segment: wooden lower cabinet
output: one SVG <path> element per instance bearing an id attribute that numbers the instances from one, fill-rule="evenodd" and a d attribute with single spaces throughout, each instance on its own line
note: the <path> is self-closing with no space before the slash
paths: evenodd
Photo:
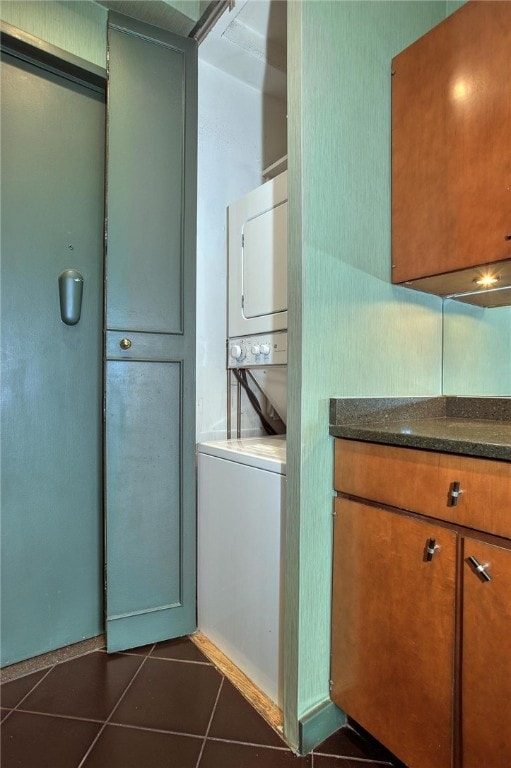
<path id="1" fill-rule="evenodd" d="M 509 768 L 511 764 L 511 550 L 469 538 L 463 541 L 463 587 L 461 683 L 462 763 L 463 768 Z M 487 581 L 480 577 L 468 558 L 473 557 L 482 565 L 487 564 L 486 571 L 491 580 Z"/>
<path id="2" fill-rule="evenodd" d="M 459 457 L 401 448 L 336 439 L 335 488 L 340 494 L 335 500 L 331 678 L 333 701 L 411 768 L 510 768 L 511 758 L 511 463 Z M 460 496 L 455 505 L 448 502 L 452 483 L 459 480 Z M 487 475 L 494 479 L 485 504 L 480 485 L 489 485 Z M 378 484 L 374 477 L 381 479 L 383 500 L 377 500 Z M 363 498 L 364 475 L 367 479 L 368 497 Z M 393 497 L 398 496 L 407 509 L 398 507 Z M 478 518 L 481 531 L 472 529 Z"/>
<path id="3" fill-rule="evenodd" d="M 451 531 L 403 515 L 338 497 L 335 503 L 332 656 L 332 700 L 406 763 L 417 768 L 450 768 L 452 751 L 456 535 Z M 425 561 L 425 550 L 431 538 L 438 547 L 431 561 Z"/>

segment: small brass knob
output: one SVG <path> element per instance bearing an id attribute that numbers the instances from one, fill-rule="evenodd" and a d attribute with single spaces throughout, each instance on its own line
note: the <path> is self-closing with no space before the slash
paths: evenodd
<path id="1" fill-rule="evenodd" d="M 132 345 L 131 339 L 126 338 L 121 339 L 119 346 L 120 344 L 121 349 L 125 350 L 129 349 Z"/>

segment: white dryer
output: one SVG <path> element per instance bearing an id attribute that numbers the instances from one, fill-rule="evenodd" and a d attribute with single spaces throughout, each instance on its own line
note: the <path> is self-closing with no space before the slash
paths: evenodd
<path id="1" fill-rule="evenodd" d="M 287 170 L 273 179 L 258 187 L 230 205 L 228 211 L 229 237 L 228 262 L 228 330 L 227 369 L 250 368 L 254 378 L 285 424 L 287 413 L 287 248 L 288 226 Z"/>
<path id="2" fill-rule="evenodd" d="M 228 338 L 287 330 L 287 248 L 288 226 L 287 171 L 283 173 L 250 192 L 230 205 L 228 209 Z"/>
<path id="3" fill-rule="evenodd" d="M 198 447 L 198 629 L 209 639 L 275 703 L 282 709 L 283 666 L 282 661 L 283 560 L 286 482 L 286 442 L 283 436 L 234 439 L 201 443 Z"/>

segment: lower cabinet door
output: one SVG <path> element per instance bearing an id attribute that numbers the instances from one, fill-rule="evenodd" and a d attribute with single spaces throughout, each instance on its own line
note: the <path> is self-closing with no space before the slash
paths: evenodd
<path id="1" fill-rule="evenodd" d="M 195 630 L 196 601 L 195 596 L 195 521 L 194 428 L 187 418 L 191 401 L 183 386 L 185 378 L 183 361 L 109 360 L 106 364 L 105 504 L 106 514 L 106 621 L 107 651 L 113 652 L 189 634 Z M 161 335 L 154 334 L 156 346 L 162 344 Z M 138 337 L 132 333 L 133 348 L 137 349 Z"/>
<path id="2" fill-rule="evenodd" d="M 463 541 L 463 633 L 462 656 L 462 743 L 463 768 L 479 768 L 486 766 L 493 768 L 508 768 L 511 764 L 511 550 L 467 538 Z"/>
<path id="3" fill-rule="evenodd" d="M 452 764 L 456 535 L 442 527 L 373 506 L 338 498 L 335 507 L 332 636 L 332 700 L 411 768 L 450 768 Z"/>

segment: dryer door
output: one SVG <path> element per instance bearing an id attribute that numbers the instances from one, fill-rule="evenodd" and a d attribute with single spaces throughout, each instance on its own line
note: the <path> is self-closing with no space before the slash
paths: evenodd
<path id="1" fill-rule="evenodd" d="M 230 205 L 228 211 L 229 220 L 228 319 L 228 337 L 234 337 L 268 333 L 287 329 L 287 234 L 288 230 L 287 171 L 250 192 Z"/>
<path id="2" fill-rule="evenodd" d="M 246 222 L 243 228 L 242 269 L 243 289 L 243 315 L 247 318 L 263 317 L 287 311 L 287 226 L 288 206 L 286 200 L 275 207 L 263 212 Z"/>

